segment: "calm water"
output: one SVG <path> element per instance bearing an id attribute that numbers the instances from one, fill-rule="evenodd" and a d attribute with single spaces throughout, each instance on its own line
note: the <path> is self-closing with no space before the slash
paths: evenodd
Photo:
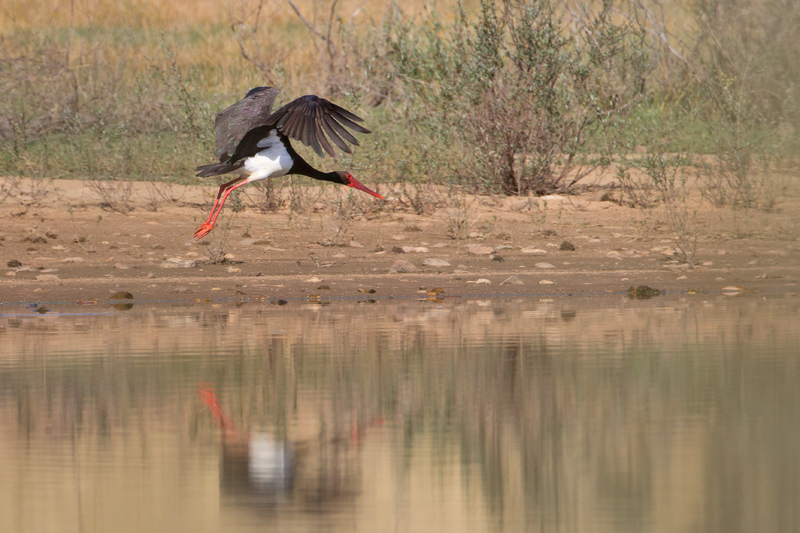
<path id="1" fill-rule="evenodd" d="M 0 319 L 0 532 L 205 532 L 228 531 L 435 532 L 505 531 L 690 532 L 792 532 L 800 530 L 800 298 L 791 295 L 745 296 L 697 295 L 633 301 L 621 297 L 534 299 L 354 302 L 267 304 L 137 305 L 126 311 L 103 307 L 54 306 L 61 314 L 40 315 L 17 307 Z"/>

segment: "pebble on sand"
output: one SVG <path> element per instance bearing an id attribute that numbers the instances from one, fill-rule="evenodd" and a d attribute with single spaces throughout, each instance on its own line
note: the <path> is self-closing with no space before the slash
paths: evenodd
<path id="1" fill-rule="evenodd" d="M 721 289 L 723 293 L 735 293 L 744 292 L 745 289 L 741 287 L 737 286 L 726 286 Z"/>
<path id="2" fill-rule="evenodd" d="M 447 261 L 442 259 L 436 258 L 428 258 L 423 261 L 423 266 L 438 267 L 447 267 L 452 265 Z"/>
<path id="3" fill-rule="evenodd" d="M 488 246 L 472 246 L 467 249 L 468 253 L 475 255 L 489 255 L 493 252 L 493 248 Z"/>
<path id="4" fill-rule="evenodd" d="M 176 257 L 170 258 L 161 263 L 160 268 L 193 268 L 197 266 L 197 262 L 192 260 L 188 260 Z"/>
<path id="5" fill-rule="evenodd" d="M 640 285 L 638 286 L 630 286 L 627 291 L 630 298 L 639 299 L 648 299 L 662 294 L 661 290 L 652 288 L 652 287 L 645 285 Z"/>
<path id="6" fill-rule="evenodd" d="M 109 300 L 114 300 L 133 299 L 133 295 L 129 292 L 125 291 L 120 291 L 115 293 L 109 297 Z"/>
<path id="7" fill-rule="evenodd" d="M 389 268 L 389 273 L 408 273 L 415 272 L 419 269 L 415 265 L 408 261 L 402 260 L 396 260 Z"/>
<path id="8" fill-rule="evenodd" d="M 524 285 L 524 282 L 516 275 L 512 275 L 500 283 L 502 285 Z"/>
<path id="9" fill-rule="evenodd" d="M 176 294 L 193 294 L 191 293 L 195 292 L 188 288 L 184 287 L 176 287 L 175 289 L 171 291 L 171 293 Z"/>

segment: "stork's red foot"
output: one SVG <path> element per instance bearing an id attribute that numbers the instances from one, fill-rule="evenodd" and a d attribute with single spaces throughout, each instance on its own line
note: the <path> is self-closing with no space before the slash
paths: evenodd
<path id="1" fill-rule="evenodd" d="M 200 240 L 210 232 L 213 228 L 213 223 L 206 222 L 194 233 L 194 237 L 196 240 Z"/>

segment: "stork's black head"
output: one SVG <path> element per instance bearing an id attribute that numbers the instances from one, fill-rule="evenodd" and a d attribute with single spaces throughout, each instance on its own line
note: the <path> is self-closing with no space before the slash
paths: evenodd
<path id="1" fill-rule="evenodd" d="M 381 195 L 368 188 L 356 180 L 349 172 L 339 171 L 335 171 L 328 174 L 329 180 L 338 183 L 360 190 L 380 199 L 384 199 Z"/>

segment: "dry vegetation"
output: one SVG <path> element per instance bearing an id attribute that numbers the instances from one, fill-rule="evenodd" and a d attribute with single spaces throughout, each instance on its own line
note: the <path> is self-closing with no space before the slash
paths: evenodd
<path id="1" fill-rule="evenodd" d="M 599 168 L 618 172 L 620 189 L 612 194 L 619 203 L 650 210 L 656 205 L 677 236 L 685 234 L 686 258 L 691 259 L 691 213 L 685 201 L 691 193 L 722 207 L 772 209 L 782 194 L 781 181 L 794 171 L 795 132 L 800 123 L 797 98 L 800 8 L 790 2 L 694 0 L 687 5 L 659 0 L 552 4 L 527 0 L 487 0 L 461 3 L 389 2 L 250 0 L 239 2 L 136 2 L 41 0 L 32 3 L 13 0 L 0 6 L 0 91 L 0 200 L 32 204 L 47 191 L 47 179 L 70 177 L 91 180 L 103 205 L 120 212 L 132 210 L 127 179 L 152 181 L 149 210 L 172 200 L 171 183 L 194 183 L 192 167 L 209 159 L 214 114 L 257 84 L 283 87 L 283 100 L 313 92 L 337 99 L 366 117 L 375 134 L 365 137 L 362 149 L 345 162 L 369 183 L 406 182 L 400 206 L 423 214 L 437 208 L 457 209 L 463 191 L 534 196 L 556 192 L 580 192 L 584 176 Z M 301 209 L 302 179 L 287 204 L 268 186 L 254 193 L 260 210 Z M 23 191 L 19 177 L 35 178 L 42 185 Z M 449 188 L 449 195 L 429 195 L 434 186 Z"/>

